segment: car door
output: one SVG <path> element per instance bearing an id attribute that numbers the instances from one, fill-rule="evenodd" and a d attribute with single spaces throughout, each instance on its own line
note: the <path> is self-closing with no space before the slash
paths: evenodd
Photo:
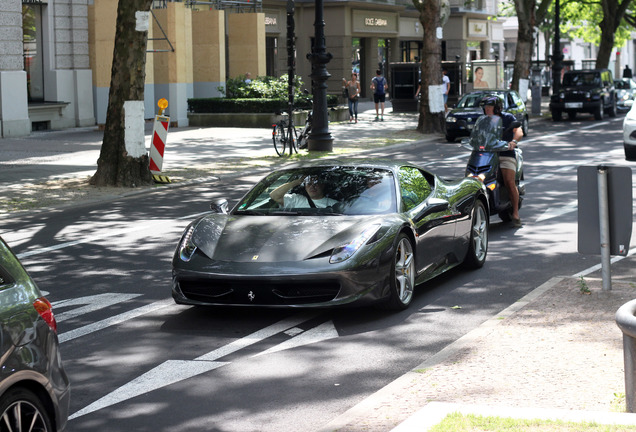
<path id="1" fill-rule="evenodd" d="M 433 175 L 429 173 L 411 166 L 400 167 L 399 174 L 400 198 L 402 211 L 412 221 L 416 234 L 416 268 L 418 276 L 424 272 L 433 272 L 445 263 L 447 255 L 452 251 L 455 232 L 455 220 L 448 201 L 444 199 L 446 193 L 442 184 L 437 184 Z"/>

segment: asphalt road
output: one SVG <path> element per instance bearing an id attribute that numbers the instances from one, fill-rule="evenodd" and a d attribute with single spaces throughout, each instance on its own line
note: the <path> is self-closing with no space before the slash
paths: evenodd
<path id="1" fill-rule="evenodd" d="M 200 431 L 314 431 L 493 316 L 553 276 L 573 275 L 598 263 L 600 257 L 577 254 L 576 174 L 578 165 L 614 164 L 632 166 L 622 158 L 621 117 L 598 122 L 585 115 L 575 121 L 535 123 L 523 143 L 527 193 L 521 213 L 525 226 L 516 231 L 492 218 L 488 263 L 479 271 L 454 270 L 420 287 L 408 311 L 392 313 L 371 309 L 355 309 L 314 311 L 251 309 L 199 309 L 174 305 L 170 297 L 170 259 L 182 230 L 194 216 L 207 210 L 211 199 L 222 196 L 234 203 L 255 180 L 250 177 L 229 179 L 123 199 L 2 220 L 0 231 L 55 306 L 64 361 L 72 383 L 71 419 L 68 430 L 152 431 L 163 430 Z M 418 162 L 445 177 L 462 176 L 469 152 L 440 138 L 440 142 L 382 150 L 376 155 Z"/>

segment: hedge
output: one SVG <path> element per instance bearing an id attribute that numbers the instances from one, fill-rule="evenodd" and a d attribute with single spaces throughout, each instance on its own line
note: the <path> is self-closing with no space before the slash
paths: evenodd
<path id="1" fill-rule="evenodd" d="M 187 100 L 188 104 L 188 111 L 194 113 L 273 113 L 287 111 L 287 100 L 276 99 L 252 98 L 246 99 L 210 98 L 193 98 Z M 311 109 L 312 105 L 310 99 L 300 98 L 295 100 L 294 108 L 298 109 Z M 338 96 L 334 95 L 327 95 L 327 100 L 328 106 L 334 106 L 338 105 Z"/>

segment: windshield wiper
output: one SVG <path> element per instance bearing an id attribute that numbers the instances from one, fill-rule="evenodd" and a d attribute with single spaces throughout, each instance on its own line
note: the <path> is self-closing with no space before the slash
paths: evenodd
<path id="1" fill-rule="evenodd" d="M 256 210 L 239 210 L 234 214 L 241 215 L 257 215 L 264 216 L 270 214 L 270 213 L 262 211 Z"/>

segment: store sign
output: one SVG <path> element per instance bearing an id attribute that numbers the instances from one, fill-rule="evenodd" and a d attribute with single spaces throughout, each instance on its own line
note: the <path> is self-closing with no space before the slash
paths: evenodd
<path id="1" fill-rule="evenodd" d="M 380 18 L 367 17 L 364 21 L 366 26 L 383 27 L 389 26 L 388 25 L 388 20 Z"/>
<path id="2" fill-rule="evenodd" d="M 473 20 L 468 20 L 468 37 L 487 37 L 488 34 L 487 29 L 487 21 Z"/>
<path id="3" fill-rule="evenodd" d="M 46 0 L 22 0 L 22 4 L 32 4 L 41 5 L 46 4 L 49 2 Z"/>
<path id="4" fill-rule="evenodd" d="M 398 34 L 398 22 L 400 18 L 397 13 L 384 12 L 364 10 L 354 10 L 352 14 L 352 32 L 383 34 L 387 37 Z"/>
<path id="5" fill-rule="evenodd" d="M 276 26 L 278 25 L 276 16 L 265 16 L 265 25 L 268 26 Z"/>

